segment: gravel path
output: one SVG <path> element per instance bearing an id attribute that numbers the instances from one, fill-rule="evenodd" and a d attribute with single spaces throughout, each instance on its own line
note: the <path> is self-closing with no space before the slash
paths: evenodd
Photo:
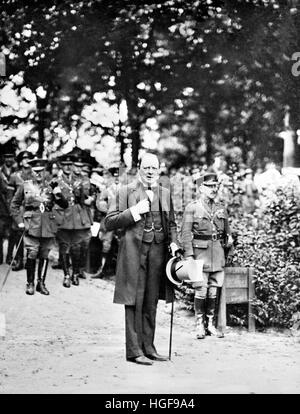
<path id="1" fill-rule="evenodd" d="M 225 339 L 207 338 L 201 341 L 194 339 L 194 320 L 191 314 L 177 308 L 174 315 L 173 348 L 172 362 L 155 362 L 151 367 L 140 366 L 126 361 L 124 355 L 124 307 L 112 304 L 113 282 L 108 280 L 80 280 L 80 286 L 67 289 L 62 286 L 62 271 L 51 270 L 46 284 L 51 294 L 47 297 L 37 293 L 33 296 L 25 296 L 25 271 L 11 273 L 4 289 L 0 294 L 0 312 L 6 315 L 6 337 L 0 340 L 0 393 L 47 393 L 149 394 L 153 393 L 188 394 L 218 393 L 222 394 L 243 393 L 300 393 L 300 357 L 299 336 L 273 332 L 250 334 L 246 330 L 228 329 Z M 170 309 L 160 302 L 157 319 L 156 345 L 159 353 L 168 354 Z M 0 265 L 0 283 L 8 266 Z"/>

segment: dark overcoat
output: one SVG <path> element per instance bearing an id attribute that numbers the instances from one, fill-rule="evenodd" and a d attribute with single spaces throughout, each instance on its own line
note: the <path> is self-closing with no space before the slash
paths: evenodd
<path id="1" fill-rule="evenodd" d="M 135 223 L 129 207 L 135 206 L 141 200 L 147 197 L 142 184 L 136 181 L 120 188 L 115 197 L 111 202 L 105 221 L 107 230 L 124 229 L 123 234 L 121 235 L 118 254 L 116 273 L 116 280 L 114 296 L 114 303 L 129 305 L 134 305 L 136 300 L 137 288 L 140 266 L 140 257 L 141 247 L 145 223 L 145 218 L 142 214 L 142 219 Z M 159 198 L 162 217 L 162 225 L 166 238 L 166 242 L 163 248 L 166 250 L 166 261 L 168 256 L 168 244 L 172 242 L 178 243 L 172 202 L 169 190 L 159 185 Z M 171 287 L 165 273 L 161 275 L 160 299 L 171 300 Z"/>

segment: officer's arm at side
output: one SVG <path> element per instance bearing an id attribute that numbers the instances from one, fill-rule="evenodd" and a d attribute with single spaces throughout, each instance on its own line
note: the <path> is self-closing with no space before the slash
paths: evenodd
<path id="1" fill-rule="evenodd" d="M 193 237 L 192 232 L 193 218 L 194 212 L 194 208 L 192 204 L 188 204 L 184 212 L 182 224 L 181 236 L 182 242 L 182 246 L 184 250 L 184 255 L 185 257 L 189 257 L 189 256 L 193 257 L 193 250 L 192 241 Z"/>
<path id="2" fill-rule="evenodd" d="M 24 198 L 24 186 L 22 185 L 20 186 L 19 186 L 10 204 L 10 211 L 17 224 L 23 223 L 23 219 L 20 208 L 21 208 Z"/>

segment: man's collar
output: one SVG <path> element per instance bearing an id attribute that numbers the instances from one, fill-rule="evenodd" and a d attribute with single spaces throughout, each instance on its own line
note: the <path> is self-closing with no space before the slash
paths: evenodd
<path id="1" fill-rule="evenodd" d="M 151 184 L 142 183 L 144 182 L 142 180 L 140 176 L 138 179 L 138 180 L 146 190 L 150 189 L 152 190 L 157 188 L 158 187 L 158 183 L 157 182 L 153 184 L 149 185 Z"/>
<path id="2" fill-rule="evenodd" d="M 210 199 L 210 198 L 203 194 L 201 194 L 200 197 L 201 200 L 207 204 L 210 205 L 214 203 L 214 199 Z"/>

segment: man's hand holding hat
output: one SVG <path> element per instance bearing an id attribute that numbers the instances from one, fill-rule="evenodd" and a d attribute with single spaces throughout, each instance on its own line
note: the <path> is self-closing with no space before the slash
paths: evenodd
<path id="1" fill-rule="evenodd" d="M 171 255 L 173 256 L 177 256 L 181 257 L 183 252 L 182 253 L 182 249 L 175 243 L 173 241 L 170 245 Z"/>

